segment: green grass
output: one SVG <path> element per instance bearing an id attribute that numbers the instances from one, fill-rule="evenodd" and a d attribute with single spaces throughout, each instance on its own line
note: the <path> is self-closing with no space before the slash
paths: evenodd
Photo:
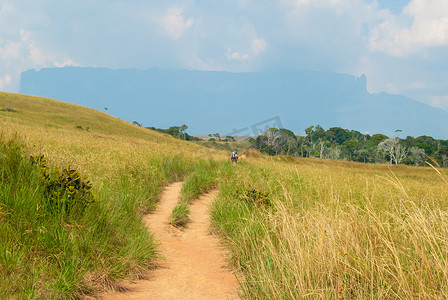
<path id="1" fill-rule="evenodd" d="M 177 227 L 185 227 L 190 221 L 190 216 L 189 218 L 190 211 L 189 204 L 185 202 L 182 202 L 177 204 L 173 210 L 171 215 L 170 218 L 170 224 Z"/>
<path id="2" fill-rule="evenodd" d="M 80 106 L 49 99 L 0 92 L 0 108 L 13 107 L 15 111 L 0 110 L 1 159 L 0 172 L 18 179 L 1 182 L 0 221 L 0 298 L 43 298 L 58 299 L 79 298 L 83 295 L 118 286 L 120 279 L 139 276 L 151 268 L 157 255 L 156 243 L 141 221 L 142 215 L 153 210 L 157 205 L 158 198 L 164 186 L 171 182 L 183 180 L 200 164 L 198 157 L 205 156 L 215 160 L 220 154 L 191 143 L 133 125 L 98 111 Z M 97 197 L 93 203 L 75 213 L 62 209 L 49 213 L 45 208 L 49 202 L 43 190 L 45 185 L 28 159 L 32 155 L 44 154 L 51 170 L 64 168 L 69 164 L 84 176 L 88 176 L 93 184 L 92 191 Z M 14 147 L 5 146 L 9 140 L 14 140 Z"/>
<path id="3" fill-rule="evenodd" d="M 214 187 L 217 181 L 217 171 L 220 166 L 218 162 L 212 161 L 208 161 L 202 159 L 198 160 L 192 173 L 186 178 L 184 183 L 182 187 L 181 194 L 180 198 L 182 202 L 186 202 L 188 203 L 199 197 L 202 194 L 207 192 Z"/>
<path id="4" fill-rule="evenodd" d="M 187 176 L 183 184 L 179 201 L 173 210 L 170 219 L 170 224 L 171 224 L 177 227 L 185 227 L 190 221 L 189 215 L 190 211 L 189 206 L 194 200 L 217 185 L 217 174 L 221 167 L 229 163 L 225 162 L 207 161 L 200 158 L 196 163 L 194 169 L 191 174 Z"/>
<path id="5" fill-rule="evenodd" d="M 156 243 L 148 233 L 141 221 L 142 214 L 154 208 L 159 194 L 164 184 L 183 178 L 191 169 L 191 164 L 182 156 L 167 158 L 154 158 L 146 165 L 126 172 L 118 170 L 122 175 L 115 180 L 105 180 L 100 184 L 96 184 L 96 193 L 98 198 L 81 213 L 71 213 L 48 205 L 48 199 L 45 195 L 42 181 L 38 168 L 27 159 L 24 148 L 16 141 L 4 141 L 0 141 L 0 171 L 1 177 L 0 196 L 0 298 L 58 298 L 62 299 L 77 298 L 98 288 L 116 285 L 117 281 L 131 275 L 136 276 L 146 271 L 157 256 Z"/>

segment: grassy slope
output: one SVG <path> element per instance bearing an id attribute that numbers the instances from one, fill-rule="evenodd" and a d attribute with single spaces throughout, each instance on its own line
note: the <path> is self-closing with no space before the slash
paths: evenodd
<path id="1" fill-rule="evenodd" d="M 229 165 L 218 170 L 220 197 L 213 207 L 213 216 L 217 227 L 228 240 L 236 265 L 240 267 L 246 278 L 245 291 L 248 299 L 276 299 L 321 298 L 325 299 L 446 298 L 448 287 L 448 246 L 447 183 L 431 169 L 401 166 L 367 165 L 350 162 L 312 159 L 273 158 L 260 156 L 242 160 L 236 167 Z M 63 284 L 70 276 L 70 272 L 45 284 L 48 280 L 45 274 L 61 274 L 60 266 L 32 273 L 31 279 L 44 274 L 42 282 L 22 281 L 24 287 L 18 290 L 28 295 L 36 296 L 49 294 L 58 297 L 74 296 L 96 285 L 112 283 L 130 272 L 137 273 L 150 263 L 155 249 L 144 245 L 151 240 L 140 226 L 138 213 L 151 208 L 163 182 L 178 179 L 194 169 L 195 158 L 226 158 L 220 154 L 129 124 L 96 111 L 45 99 L 0 93 L 0 108 L 13 105 L 18 112 L 0 111 L 0 122 L 4 136 L 18 135 L 31 153 L 45 153 L 55 166 L 71 163 L 93 179 L 96 190 L 104 201 L 99 201 L 100 206 L 79 222 L 85 224 L 100 219 L 107 220 L 108 228 L 119 228 L 125 224 L 126 231 L 109 236 L 109 232 L 94 224 L 82 225 L 86 235 L 76 243 L 88 249 L 94 240 L 104 260 L 98 265 L 88 250 L 78 266 L 61 254 L 59 259 L 70 268 L 94 270 L 79 272 L 81 277 L 68 280 L 73 286 Z M 249 198 L 263 199 L 265 191 L 273 205 L 269 206 L 252 203 Z M 123 247 L 115 256 L 107 253 L 115 247 Z M 0 292 L 9 282 L 0 280 Z M 89 132 L 75 128 L 79 126 L 90 127 Z M 133 234 L 129 235 L 129 228 L 136 228 Z M 101 244 L 105 238 L 112 242 Z M 57 232 L 68 233 L 59 227 Z M 118 265 L 111 264 L 111 261 L 120 261 Z M 12 282 L 18 278 L 6 277 Z"/>
<path id="2" fill-rule="evenodd" d="M 220 199 L 214 203 L 213 217 L 219 230 L 227 238 L 234 260 L 246 277 L 245 292 L 247 299 L 394 299 L 431 298 L 446 299 L 448 295 L 448 239 L 448 187 L 447 176 L 439 176 L 433 169 L 402 166 L 368 165 L 352 162 L 312 159 L 296 159 L 285 157 L 260 157 L 240 162 L 237 168 L 230 168 L 220 184 Z M 272 202 L 272 206 L 257 204 L 264 195 Z"/>
<path id="3" fill-rule="evenodd" d="M 83 215 L 68 217 L 62 213 L 43 215 L 35 211 L 43 200 L 39 196 L 39 175 L 23 175 L 29 163 L 22 161 L 24 167 L 16 171 L 18 176 L 30 178 L 22 187 L 7 182 L 1 185 L 3 194 L 9 196 L 1 198 L 0 245 L 0 298 L 10 295 L 37 298 L 72 298 L 102 287 L 114 286 L 118 280 L 131 274 L 135 277 L 149 267 L 157 254 L 154 241 L 140 222 L 140 214 L 153 208 L 163 185 L 171 181 L 180 180 L 193 170 L 198 158 L 218 158 L 222 156 L 208 149 L 130 124 L 101 112 L 76 105 L 48 99 L 0 92 L 0 108 L 12 108 L 16 111 L 0 110 L 1 135 L 3 140 L 14 138 L 24 145 L 25 156 L 32 154 L 45 154 L 52 168 L 60 168 L 70 164 L 92 180 L 95 192 L 99 197 L 95 203 L 89 206 Z M 5 159 L 4 164 L 11 160 Z"/>
<path id="4" fill-rule="evenodd" d="M 0 93 L 0 108 L 11 106 L 15 108 L 16 112 L 0 111 L 0 124 L 3 134 L 9 136 L 16 135 L 25 142 L 30 151 L 43 153 L 49 156 L 56 163 L 74 163 L 79 168 L 90 176 L 115 176 L 117 169 L 140 166 L 152 157 L 168 155 L 185 155 L 192 158 L 218 158 L 222 157 L 214 152 L 194 144 L 184 142 L 166 135 L 133 125 L 99 111 L 64 102 L 36 97 L 5 93 Z M 76 128 L 76 126 L 89 127 L 89 131 Z"/>

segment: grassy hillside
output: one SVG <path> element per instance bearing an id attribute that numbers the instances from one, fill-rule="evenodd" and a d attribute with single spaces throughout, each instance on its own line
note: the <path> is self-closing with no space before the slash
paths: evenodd
<path id="1" fill-rule="evenodd" d="M 37 298 L 76 298 L 99 289 L 115 287 L 119 280 L 127 276 L 137 276 L 149 268 L 157 255 L 156 244 L 140 221 L 141 215 L 155 207 L 159 193 L 166 183 L 182 179 L 191 172 L 202 159 L 219 159 L 222 155 L 208 149 L 130 124 L 101 112 L 76 105 L 48 99 L 0 92 L 0 150 L 1 187 L 0 218 L 0 297 Z M 92 197 L 85 209 L 81 209 L 83 199 L 70 196 L 76 184 L 68 183 L 68 177 L 61 180 L 67 169 L 88 177 L 92 184 Z M 33 163 L 30 156 L 45 155 L 47 178 L 43 178 L 42 165 Z M 51 193 L 58 193 L 56 198 Z"/>
<path id="2" fill-rule="evenodd" d="M 289 157 L 252 157 L 247 160 L 231 170 L 229 175 L 221 178 L 220 197 L 213 207 L 213 217 L 218 230 L 225 236 L 232 251 L 234 263 L 240 268 L 245 276 L 244 291 L 246 299 L 446 299 L 448 295 L 448 178 L 446 170 L 438 170 L 441 174 L 430 168 L 365 164 L 349 162 L 314 159 L 296 159 Z"/>
<path id="3" fill-rule="evenodd" d="M 166 135 L 133 125 L 104 113 L 77 105 L 44 98 L 5 93 L 0 93 L 0 123 L 3 135 L 8 136 L 17 135 L 31 151 L 43 153 L 62 163 L 74 163 L 92 176 L 101 175 L 105 172 L 111 175 L 115 174 L 116 169 L 131 165 L 139 165 L 149 157 L 169 154 L 184 155 L 209 158 L 214 153 L 202 147 L 175 139 Z"/>
<path id="4" fill-rule="evenodd" d="M 189 205 L 200 193 L 216 185 L 220 190 L 220 196 L 214 204 L 212 213 L 215 229 L 224 237 L 232 253 L 232 261 L 244 276 L 242 283 L 245 299 L 377 299 L 448 298 L 448 185 L 447 170 L 415 167 L 365 164 L 351 162 L 314 159 L 298 159 L 286 156 L 267 157 L 253 150 L 247 151 L 236 167 L 230 164 L 226 152 L 214 151 L 127 123 L 101 112 L 62 102 L 29 96 L 0 93 L 0 197 L 0 298 L 76 298 L 102 288 L 115 288 L 120 279 L 131 276 L 138 277 L 151 267 L 158 254 L 156 244 L 141 223 L 142 214 L 154 208 L 161 190 L 167 182 L 184 179 L 182 198 L 172 216 L 171 222 L 179 226 L 188 222 Z M 92 197 L 71 196 L 72 188 L 54 184 L 67 169 L 68 164 L 83 176 L 88 176 L 92 183 Z M 44 176 L 41 163 L 33 162 L 29 157 L 43 153 L 48 161 Z"/>

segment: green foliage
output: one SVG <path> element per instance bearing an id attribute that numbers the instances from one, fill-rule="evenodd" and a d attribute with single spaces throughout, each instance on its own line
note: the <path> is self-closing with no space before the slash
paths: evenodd
<path id="1" fill-rule="evenodd" d="M 271 194 L 267 191 L 263 191 L 253 188 L 249 185 L 250 186 L 242 190 L 237 188 L 235 190 L 234 196 L 237 198 L 247 202 L 250 204 L 260 205 L 263 206 L 271 206 L 272 204 L 270 197 L 269 199 L 269 194 Z"/>
<path id="2" fill-rule="evenodd" d="M 265 154 L 272 155 L 288 155 L 304 157 L 313 157 L 348 160 L 367 163 L 380 163 L 396 161 L 398 163 L 418 165 L 423 165 L 427 158 L 422 158 L 422 154 L 427 155 L 436 160 L 439 165 L 443 167 L 448 167 L 448 141 L 444 140 L 437 140 L 428 136 L 421 136 L 416 138 L 408 136 L 407 139 L 393 138 L 398 141 L 399 148 L 395 149 L 383 148 L 389 144 L 385 141 L 392 139 L 382 134 L 375 134 L 371 136 L 368 134 L 363 134 L 358 131 L 345 129 L 338 127 L 333 127 L 327 130 L 323 129 L 320 125 L 305 128 L 306 136 L 295 136 L 290 130 L 272 128 L 255 138 L 250 138 L 249 141 L 254 148 Z M 391 155 L 385 154 L 386 152 L 399 154 L 397 160 L 392 159 Z"/>
<path id="3" fill-rule="evenodd" d="M 142 213 L 154 207 L 159 194 L 165 184 L 174 180 L 180 180 L 192 170 L 192 163 L 183 156 L 163 157 L 155 157 L 145 165 L 140 165 L 136 168 L 130 166 L 125 170 L 116 170 L 116 179 L 105 179 L 94 186 L 77 171 L 69 166 L 61 170 L 53 170 L 44 156 L 34 156 L 28 159 L 23 146 L 15 140 L 3 141 L 0 136 L 0 299 L 79 299 L 102 286 L 110 286 L 126 276 L 137 276 L 147 270 L 157 256 L 156 243 L 141 221 Z M 93 202 L 93 189 L 98 198 Z"/>
<path id="4" fill-rule="evenodd" d="M 78 212 L 82 214 L 87 206 L 89 204 L 93 202 L 95 197 L 92 192 L 92 188 L 93 184 L 85 177 L 82 177 L 80 173 L 69 165 L 61 170 L 60 169 L 52 170 L 48 167 L 46 159 L 44 155 L 31 156 L 31 162 L 39 168 L 44 194 L 47 200 L 47 208 L 54 212 L 62 210 L 65 214 L 69 215 L 73 208 L 76 208 Z"/>
<path id="5" fill-rule="evenodd" d="M 89 131 L 90 129 L 90 127 L 88 126 L 84 127 L 80 125 L 77 125 L 76 128 L 82 130 Z"/>
<path id="6" fill-rule="evenodd" d="M 163 133 L 168 134 L 175 137 L 183 140 L 192 141 L 199 141 L 200 139 L 193 136 L 191 136 L 185 131 L 188 129 L 188 125 L 183 124 L 182 126 L 174 126 L 167 128 L 169 129 L 164 129 L 153 127 L 145 127 L 145 128 Z"/>

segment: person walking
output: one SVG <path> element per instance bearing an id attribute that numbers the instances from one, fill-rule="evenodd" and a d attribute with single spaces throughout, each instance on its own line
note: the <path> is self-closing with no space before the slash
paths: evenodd
<path id="1" fill-rule="evenodd" d="M 231 155 L 231 161 L 235 164 L 237 164 L 238 159 L 238 155 L 237 151 L 233 151 Z"/>

